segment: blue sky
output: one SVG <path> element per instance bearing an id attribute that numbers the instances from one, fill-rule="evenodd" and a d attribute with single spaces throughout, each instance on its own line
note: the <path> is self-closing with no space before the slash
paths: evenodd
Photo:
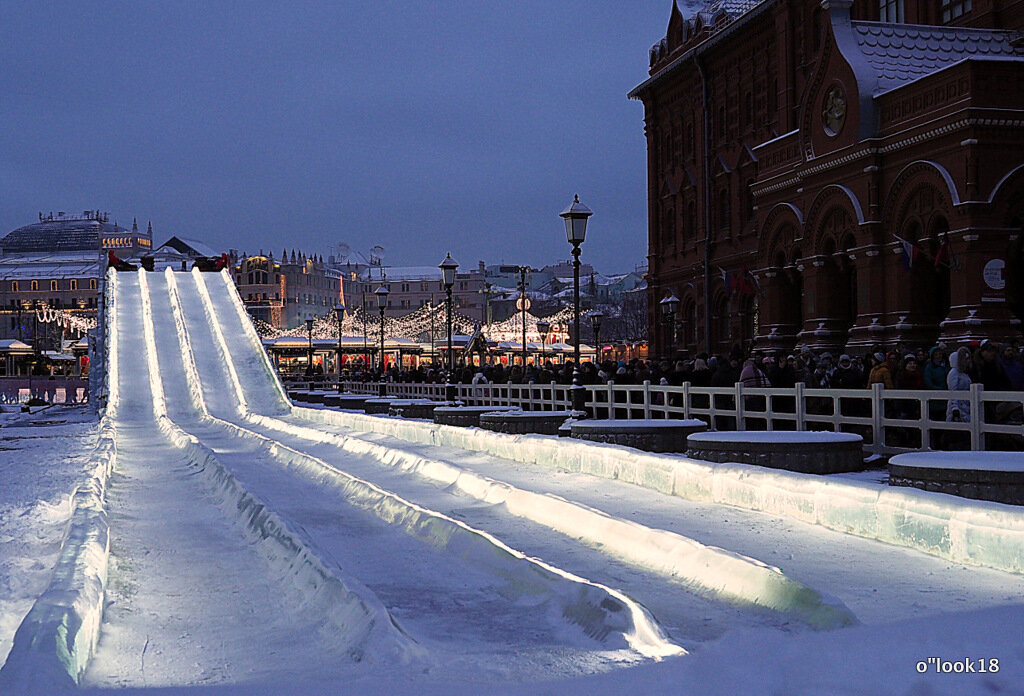
<path id="1" fill-rule="evenodd" d="M 0 233 L 34 221 L 38 211 L 104 209 L 123 223 L 152 219 L 157 243 L 174 234 L 204 239 L 214 247 L 246 250 L 296 248 L 327 254 L 340 242 L 359 252 L 381 244 L 388 264 L 437 264 L 449 250 L 464 267 L 482 261 L 539 264 L 570 256 L 558 214 L 576 194 L 595 211 L 582 258 L 606 272 L 630 270 L 646 258 L 646 172 L 642 106 L 625 95 L 646 77 L 648 47 L 665 33 L 672 0 L 467 2 L 110 2 L 109 1 L 0 4 L 0 192 Z"/>

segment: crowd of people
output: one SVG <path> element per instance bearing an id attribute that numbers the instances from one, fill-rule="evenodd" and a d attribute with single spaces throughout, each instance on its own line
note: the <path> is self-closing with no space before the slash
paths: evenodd
<path id="1" fill-rule="evenodd" d="M 861 355 L 818 353 L 805 349 L 788 354 L 771 355 L 757 353 L 746 355 L 737 347 L 730 354 L 717 356 L 701 353 L 692 359 L 608 361 L 597 363 L 583 361 L 580 366 L 580 379 L 583 384 L 642 384 L 681 385 L 688 382 L 695 387 L 732 387 L 738 382 L 747 387 L 793 388 L 799 381 L 813 389 L 862 389 L 878 383 L 889 389 L 922 390 L 968 390 L 971 384 L 981 383 L 986 391 L 1024 391 L 1024 357 L 1021 344 L 1000 344 L 985 340 L 951 350 L 943 344 L 914 349 L 901 345 L 891 350 L 876 349 Z M 498 363 L 456 367 L 453 381 L 464 384 L 510 383 L 572 384 L 574 367 L 571 361 L 562 364 L 546 363 L 508 366 Z M 444 371 L 428 365 L 400 372 L 392 367 L 384 378 L 390 381 L 440 383 L 446 381 Z M 947 405 L 946 420 L 970 421 L 970 409 L 968 400 L 952 400 Z M 351 375 L 357 379 L 380 379 L 380 374 Z"/>

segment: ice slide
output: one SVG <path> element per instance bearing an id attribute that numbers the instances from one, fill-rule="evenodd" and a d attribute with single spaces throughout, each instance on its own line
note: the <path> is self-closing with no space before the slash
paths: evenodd
<path id="1" fill-rule="evenodd" d="M 785 568 L 786 576 L 840 598 L 861 621 L 891 621 L 893 608 L 923 572 L 930 578 L 928 592 L 946 598 L 924 605 L 909 601 L 905 614 L 912 616 L 979 603 L 1013 585 L 1013 575 L 976 568 L 971 582 L 965 582 L 961 567 L 944 559 L 1019 571 L 1017 556 L 1024 532 L 1021 516 L 968 503 L 959 506 L 907 491 L 833 479 L 826 480 L 741 466 L 710 466 L 660 455 L 628 454 L 619 448 L 538 436 L 512 436 L 360 414 L 296 407 L 283 416 L 258 414 L 279 411 L 283 393 L 228 276 L 210 279 L 209 291 L 232 361 L 246 365 L 236 373 L 252 410 L 246 419 L 294 446 L 328 453 L 339 448 L 381 463 L 392 472 L 388 486 L 411 491 L 423 478 L 458 494 L 448 503 L 432 502 L 439 509 L 459 509 L 468 497 L 519 509 L 519 514 L 557 529 L 569 519 L 568 535 L 607 552 L 597 564 L 621 561 L 672 578 L 690 590 L 737 603 L 795 610 L 796 617 L 812 622 L 842 624 L 845 618 L 832 601 L 821 602 L 758 566 L 756 559 Z M 732 559 L 694 547 L 687 539 L 725 548 L 747 558 L 754 567 L 736 566 Z M 667 625 L 678 625 L 658 596 L 638 594 L 630 588 Z M 529 494 L 542 493 L 580 503 L 569 510 Z M 536 535 L 518 545 L 550 558 L 559 558 L 558 552 L 534 546 Z M 684 565 L 699 558 L 703 572 L 686 574 Z M 670 545 L 684 562 L 671 565 L 666 558 Z M 599 527 L 596 541 L 583 532 Z M 624 520 L 641 523 L 634 527 L 615 523 Z M 578 543 L 570 555 L 579 563 Z M 967 534 L 974 542 L 956 541 Z"/>
<path id="2" fill-rule="evenodd" d="M 922 568 L 899 557 L 907 551 L 720 505 L 688 503 L 623 484 L 565 472 L 489 451 L 478 442 L 456 447 L 427 424 L 291 407 L 225 273 L 116 274 L 110 282 L 110 407 L 106 416 L 119 452 L 104 510 L 110 521 L 110 558 L 106 594 L 102 625 L 95 610 L 73 659 L 58 661 L 71 677 L 91 687 L 336 680 L 376 664 L 417 673 L 458 669 L 482 681 L 580 673 L 642 657 L 678 654 L 732 630 L 755 627 L 793 631 L 792 619 L 820 628 L 886 617 L 872 615 L 871 592 Z M 1002 574 L 965 581 L 942 562 L 931 568 L 924 562 L 936 594 L 909 615 L 973 606 L 1003 588 Z M 864 565 L 840 574 L 828 571 L 849 557 Z"/>

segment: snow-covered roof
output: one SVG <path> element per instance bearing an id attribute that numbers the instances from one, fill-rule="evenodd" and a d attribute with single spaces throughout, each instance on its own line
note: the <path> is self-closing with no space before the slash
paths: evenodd
<path id="1" fill-rule="evenodd" d="M 25 353 L 32 352 L 32 347 L 22 341 L 15 339 L 0 339 L 0 352 L 13 353 Z"/>
<path id="2" fill-rule="evenodd" d="M 92 219 L 58 219 L 41 221 L 15 229 L 0 239 L 0 247 L 4 254 L 34 252 L 59 251 L 99 250 L 101 234 L 115 234 L 115 224 L 107 223 Z M 129 231 L 118 225 L 117 234 L 123 234 Z"/>
<path id="3" fill-rule="evenodd" d="M 103 271 L 98 250 L 84 253 L 47 253 L 5 258 L 0 258 L 0 280 L 20 280 L 98 277 Z"/>
<path id="4" fill-rule="evenodd" d="M 435 266 L 411 266 L 409 267 L 384 267 L 385 282 L 416 281 L 441 281 L 441 270 Z M 380 280 L 381 267 L 370 267 L 369 277 L 365 271 L 361 274 L 361 278 L 376 280 Z"/>
<path id="5" fill-rule="evenodd" d="M 946 26 L 929 26 L 857 21 L 851 24 L 861 52 L 879 80 L 876 94 L 885 92 L 965 60 L 975 58 L 1014 57 L 1024 62 L 1024 51 L 1015 48 L 1012 42 L 1021 35 L 1017 32 Z"/>
<path id="6" fill-rule="evenodd" d="M 190 256 L 196 256 L 215 257 L 220 256 L 221 252 L 215 250 L 202 241 L 178 236 L 173 236 L 161 245 L 160 249 L 167 247 Z"/>

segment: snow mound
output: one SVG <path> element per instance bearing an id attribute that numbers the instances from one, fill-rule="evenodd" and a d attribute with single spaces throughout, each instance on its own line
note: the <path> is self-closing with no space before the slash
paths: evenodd
<path id="1" fill-rule="evenodd" d="M 106 371 L 109 414 L 101 422 L 99 440 L 89 459 L 87 470 L 92 472 L 73 494 L 71 517 L 51 581 L 17 629 L 11 650 L 0 672 L 0 693 L 16 693 L 28 691 L 61 691 L 79 683 L 98 642 L 107 577 L 109 550 L 109 525 L 106 509 L 107 483 L 117 455 L 113 432 L 111 413 L 116 413 L 119 401 L 116 370 Z M 108 354 L 116 365 L 116 340 L 108 341 Z M 111 305 L 107 305 L 108 332 L 117 330 L 110 320 Z M 111 270 L 108 288 L 117 288 Z"/>

